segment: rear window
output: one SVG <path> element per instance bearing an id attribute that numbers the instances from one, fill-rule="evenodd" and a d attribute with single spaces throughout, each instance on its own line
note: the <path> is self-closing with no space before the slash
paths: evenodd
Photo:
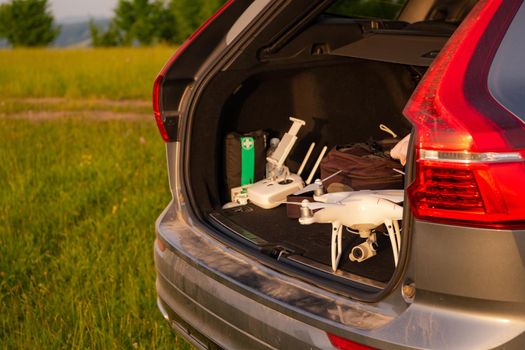
<path id="1" fill-rule="evenodd" d="M 333 15 L 348 17 L 369 18 L 396 19 L 407 0 L 339 0 L 326 10 L 326 13 Z"/>

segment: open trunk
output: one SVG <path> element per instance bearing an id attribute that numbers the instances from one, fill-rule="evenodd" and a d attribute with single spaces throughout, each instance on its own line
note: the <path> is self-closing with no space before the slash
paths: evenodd
<path id="1" fill-rule="evenodd" d="M 343 252 L 338 271 L 333 274 L 330 265 L 331 226 L 327 224 L 302 225 L 295 219 L 288 219 L 284 205 L 271 209 L 262 209 L 253 204 L 227 209 L 221 207 L 231 199 L 225 182 L 224 139 L 229 132 L 244 133 L 262 129 L 271 136 L 281 137 L 290 127 L 289 116 L 306 120 L 306 125 L 300 130 L 299 137 L 286 163 L 292 172 L 296 172 L 311 143 L 331 147 L 366 141 L 370 139 L 380 140 L 392 137 L 379 128 L 380 123 L 386 125 L 401 138 L 410 133 L 412 125 L 402 116 L 402 110 L 424 72 L 451 32 L 451 26 L 437 28 L 432 25 L 411 29 L 407 24 L 394 21 L 376 22 L 372 21 L 328 18 L 323 17 L 279 45 L 269 45 L 265 41 L 254 44 L 209 82 L 197 105 L 191 128 L 188 170 L 194 200 L 201 212 L 202 217 L 228 237 L 239 243 L 237 247 L 249 254 L 269 257 L 275 261 L 275 266 L 291 267 L 302 271 L 301 276 L 331 283 L 346 285 L 358 283 L 367 290 L 379 290 L 387 284 L 395 271 L 393 255 L 388 237 L 378 227 L 378 255 L 362 262 L 353 262 L 348 259 L 350 249 L 365 240 L 347 231 L 343 235 Z M 315 159 L 311 159 L 303 177 L 308 173 Z M 404 45 L 408 46 L 392 51 L 392 46 Z"/>

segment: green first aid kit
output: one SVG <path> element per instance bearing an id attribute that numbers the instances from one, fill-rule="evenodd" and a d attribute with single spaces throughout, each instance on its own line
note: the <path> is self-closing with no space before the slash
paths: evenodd
<path id="1" fill-rule="evenodd" d="M 266 156 L 266 144 L 267 134 L 261 130 L 242 134 L 234 132 L 228 133 L 225 138 L 224 148 L 225 162 L 225 180 L 228 193 L 233 188 L 254 183 L 264 178 L 265 174 Z"/>

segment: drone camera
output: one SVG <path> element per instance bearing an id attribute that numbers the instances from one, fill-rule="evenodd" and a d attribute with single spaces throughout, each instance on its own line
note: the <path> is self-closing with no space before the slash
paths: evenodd
<path id="1" fill-rule="evenodd" d="M 357 246 L 353 247 L 349 255 L 349 259 L 352 261 L 361 262 L 370 258 L 376 255 L 376 249 L 374 248 L 374 244 L 368 241 L 366 241 Z"/>

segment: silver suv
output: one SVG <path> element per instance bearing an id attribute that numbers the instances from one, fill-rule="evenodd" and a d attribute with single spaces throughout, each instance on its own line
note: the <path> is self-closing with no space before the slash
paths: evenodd
<path id="1" fill-rule="evenodd" d="M 173 199 L 156 222 L 155 257 L 159 308 L 172 327 L 199 348 L 256 349 L 368 349 L 376 348 L 459 349 L 525 349 L 525 38 L 525 4 L 520 0 L 469 0 L 347 1 L 230 0 L 179 48 L 160 73 L 154 84 L 154 113 L 161 134 L 166 143 L 169 178 Z M 403 214 L 398 264 L 394 263 L 388 240 L 379 240 L 385 247 L 372 258 L 359 262 L 348 260 L 348 252 L 362 241 L 351 233 L 343 232 L 343 256 L 335 273 L 330 266 L 330 226 L 325 224 L 302 225 L 287 217 L 285 205 L 263 210 L 252 203 L 227 209 L 222 207 L 230 200 L 225 178 L 224 139 L 231 132 L 263 131 L 279 137 L 289 126 L 289 115 L 306 121 L 286 165 L 295 173 L 311 141 L 330 147 L 386 137 L 377 125 L 385 124 L 399 136 L 410 135 L 405 169 Z"/>

